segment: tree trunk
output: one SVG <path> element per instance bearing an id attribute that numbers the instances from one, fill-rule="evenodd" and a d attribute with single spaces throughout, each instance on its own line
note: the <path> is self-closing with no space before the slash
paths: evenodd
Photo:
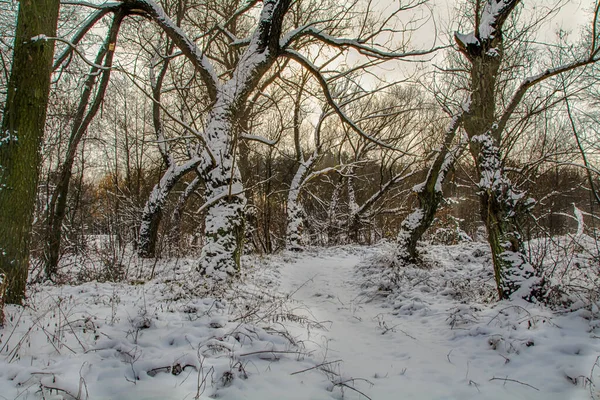
<path id="1" fill-rule="evenodd" d="M 354 185 L 354 177 L 355 169 L 354 167 L 350 167 L 347 172 L 348 176 L 347 180 L 348 204 L 349 212 L 347 224 L 347 238 L 349 242 L 354 243 L 358 243 L 359 239 L 359 235 L 360 227 L 361 217 L 359 213 L 359 207 L 356 200 L 356 195 Z"/>
<path id="2" fill-rule="evenodd" d="M 304 243 L 302 237 L 302 232 L 304 225 L 304 211 L 302 206 L 299 201 L 300 192 L 307 176 L 318 156 L 318 152 L 315 152 L 308 160 L 301 162 L 295 174 L 289 189 L 287 201 L 287 216 L 286 239 L 286 249 L 293 251 L 302 251 L 304 248 Z"/>
<path id="3" fill-rule="evenodd" d="M 8 282 L 7 292 L 4 301 L 8 303 L 20 304 L 24 298 L 29 262 L 29 252 L 32 220 L 35 207 L 40 159 L 39 150 L 43 136 L 49 92 L 54 48 L 53 41 L 48 41 L 43 38 L 56 36 L 59 5 L 59 0 L 21 0 L 19 10 L 13 57 L 13 62 L 0 134 L 0 227 L 0 271 L 6 275 Z"/>
<path id="4" fill-rule="evenodd" d="M 181 232 L 181 225 L 185 204 L 201 183 L 200 177 L 196 176 L 188 185 L 179 197 L 173 211 L 171 222 L 172 227 L 169 233 L 169 240 L 172 246 L 178 249 L 178 253 L 180 254 L 181 243 L 182 239 Z"/>
<path id="5" fill-rule="evenodd" d="M 337 215 L 339 203 L 341 195 L 341 191 L 344 183 L 345 177 L 341 175 L 337 184 L 334 186 L 330 202 L 328 209 L 328 222 L 326 232 L 327 230 L 327 244 L 331 246 L 339 244 L 339 239 L 340 223 Z"/>
<path id="6" fill-rule="evenodd" d="M 483 135 L 477 139 L 479 146 L 479 192 L 481 216 L 486 226 L 488 237 L 488 242 L 492 251 L 495 278 L 500 299 L 521 298 L 529 300 L 540 296 L 542 283 L 541 278 L 537 276 L 533 267 L 527 260 L 519 227 L 519 219 L 527 213 L 533 202 L 525 197 L 525 193 L 516 191 L 504 173 L 499 149 L 490 135 Z"/>
<path id="7" fill-rule="evenodd" d="M 216 103 L 209 115 L 206 128 L 207 145 L 208 149 L 203 153 L 203 163 L 200 167 L 205 185 L 205 193 L 207 208 L 205 223 L 205 244 L 202 250 L 199 270 L 208 276 L 213 276 L 218 279 L 223 279 L 238 274 L 240 269 L 240 259 L 243 250 L 244 230 L 244 212 L 246 200 L 239 170 L 235 162 L 235 151 L 233 141 L 235 106 L 229 97 L 220 93 Z M 213 162 L 209 153 L 216 158 Z"/>
<path id="8" fill-rule="evenodd" d="M 157 237 L 158 239 L 158 230 L 162 215 L 162 211 L 167 201 L 169 193 L 185 174 L 195 169 L 199 163 L 199 159 L 193 159 L 180 166 L 176 166 L 174 160 L 168 169 L 163 175 L 161 179 L 154 187 L 146 203 L 142 214 L 139 232 L 138 251 L 139 256 L 145 258 L 151 258 L 155 256 Z"/>
<path id="9" fill-rule="evenodd" d="M 103 70 L 99 89 L 89 110 L 86 112 L 99 70 L 97 67 L 92 67 L 86 80 L 71 131 L 66 157 L 60 168 L 59 177 L 56 187 L 52 194 L 47 210 L 46 222 L 47 226 L 43 254 L 46 278 L 51 279 L 56 274 L 60 256 L 60 252 L 63 222 L 66 214 L 69 187 L 72 175 L 72 169 L 78 147 L 80 142 L 100 107 L 109 82 L 114 51 L 119 29 L 124 16 L 123 11 L 117 11 L 103 47 L 96 56 L 95 65 L 100 64 L 104 58 L 104 66 L 110 69 Z"/>
<path id="10" fill-rule="evenodd" d="M 477 167 L 481 217 L 487 229 L 488 241 L 491 250 L 497 288 L 501 300 L 516 297 L 530 300 L 540 292 L 541 279 L 536 276 L 533 267 L 527 262 L 518 222 L 527 210 L 528 204 L 523 193 L 519 193 L 505 175 L 500 152 L 500 146 L 504 125 L 496 121 L 496 93 L 498 76 L 503 59 L 503 24 L 520 0 L 506 0 L 502 3 L 498 0 L 489 0 L 485 4 L 475 32 L 467 35 L 456 33 L 455 38 L 461 52 L 467 57 L 471 64 L 471 100 L 469 111 L 464 114 L 464 128 L 468 135 L 470 151 Z"/>
<path id="11" fill-rule="evenodd" d="M 439 205 L 443 197 L 442 185 L 460 153 L 460 147 L 451 148 L 462 119 L 462 113 L 453 118 L 445 133 L 444 142 L 437 154 L 429 170 L 425 181 L 413 188 L 413 192 L 417 197 L 418 207 L 402 221 L 397 240 L 397 250 L 395 261 L 398 265 L 418 262 L 417 244 L 433 222 Z"/>
<path id="12" fill-rule="evenodd" d="M 4 326 L 4 318 L 5 320 L 4 311 L 5 298 L 7 283 L 8 283 L 6 277 L 3 273 L 0 273 L 0 328 Z"/>

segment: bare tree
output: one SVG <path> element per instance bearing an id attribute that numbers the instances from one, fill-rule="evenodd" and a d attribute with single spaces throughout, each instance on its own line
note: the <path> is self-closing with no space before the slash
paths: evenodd
<path id="1" fill-rule="evenodd" d="M 442 185 L 460 154 L 462 146 L 453 144 L 463 118 L 463 111 L 459 111 L 452 119 L 445 132 L 442 144 L 435 154 L 424 181 L 413 187 L 412 191 L 416 196 L 418 203 L 417 207 L 402 221 L 397 239 L 398 247 L 395 257 L 395 261 L 399 266 L 408 263 L 414 263 L 418 260 L 417 245 L 423 235 L 432 224 L 443 196 Z"/>
<path id="2" fill-rule="evenodd" d="M 86 79 L 73 122 L 65 156 L 59 168 L 58 177 L 46 209 L 45 221 L 47 226 L 44 241 L 44 250 L 43 255 L 46 277 L 51 279 L 56 274 L 59 260 L 63 222 L 66 214 L 67 202 L 73 167 L 79 145 L 93 119 L 100 108 L 110 80 L 111 70 L 118 33 L 122 22 L 126 15 L 124 10 L 118 9 L 115 14 L 104 43 L 99 51 Z M 96 78 L 101 75 L 98 87 L 94 93 Z M 55 69 L 61 66 L 55 64 Z"/>
<path id="3" fill-rule="evenodd" d="M 506 21 L 521 1 L 486 0 L 482 5 L 476 1 L 474 32 L 466 34 L 456 33 L 455 38 L 459 50 L 470 63 L 470 101 L 464 105 L 463 125 L 469 139 L 469 148 L 477 167 L 481 216 L 487 228 L 488 239 L 491 249 L 498 292 L 501 299 L 518 298 L 532 299 L 541 295 L 540 288 L 542 283 L 531 264 L 527 260 L 519 227 L 519 222 L 533 204 L 524 193 L 516 188 L 507 176 L 500 151 L 507 124 L 528 90 L 539 83 L 559 74 L 594 63 L 598 60 L 599 52 L 597 33 L 595 28 L 588 53 L 584 57 L 551 69 L 545 69 L 538 74 L 526 78 L 517 87 L 501 113 L 497 109 L 498 76 L 504 60 L 503 31 Z M 597 3 L 592 26 L 597 27 L 599 3 Z"/>

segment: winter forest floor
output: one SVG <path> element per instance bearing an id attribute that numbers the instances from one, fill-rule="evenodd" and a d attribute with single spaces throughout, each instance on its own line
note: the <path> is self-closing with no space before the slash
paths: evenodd
<path id="1" fill-rule="evenodd" d="M 595 384 L 600 383 L 600 366 L 595 365 L 600 352 L 598 310 L 573 304 L 569 310 L 556 311 L 523 303 L 495 302 L 489 254 L 484 243 L 467 243 L 456 246 L 427 246 L 426 268 L 388 269 L 391 245 L 368 247 L 349 246 L 245 259 L 248 274 L 226 290 L 194 285 L 193 259 L 177 259 L 126 267 L 127 283 L 91 282 L 80 284 L 33 284 L 26 308 L 11 306 L 6 309 L 7 323 L 0 331 L 0 399 L 337 399 L 599 399 Z M 66 270 L 97 272 L 103 265 L 92 260 L 72 260 Z"/>

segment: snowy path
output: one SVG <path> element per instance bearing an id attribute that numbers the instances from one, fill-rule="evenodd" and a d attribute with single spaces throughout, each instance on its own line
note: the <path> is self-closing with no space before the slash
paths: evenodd
<path id="1" fill-rule="evenodd" d="M 288 264 L 282 274 L 282 288 L 287 291 L 297 290 L 293 298 L 306 305 L 316 320 L 322 321 L 328 331 L 319 330 L 311 332 L 309 339 L 315 342 L 315 349 L 322 353 L 326 351 L 328 360 L 343 360 L 341 371 L 345 378 L 359 378 L 355 383 L 356 387 L 373 399 L 397 399 L 399 394 L 406 398 L 454 398 L 460 394 L 456 393 L 449 397 L 448 388 L 465 379 L 465 372 L 454 367 L 446 360 L 449 349 L 439 344 L 439 336 L 425 325 L 413 326 L 405 325 L 375 302 L 367 304 L 352 280 L 354 266 L 362 260 L 358 256 L 313 258 L 302 259 L 296 264 Z M 425 381 L 409 379 L 415 367 L 420 368 L 419 375 L 427 377 Z M 348 389 L 344 391 L 348 398 L 362 398 Z M 469 389 L 460 395 L 469 395 Z M 396 327 L 384 333 L 387 328 Z M 359 379 L 368 379 L 368 383 Z"/>
<path id="2" fill-rule="evenodd" d="M 342 380 L 354 378 L 354 387 L 374 400 L 401 399 L 561 399 L 586 398 L 584 391 L 556 393 L 550 385 L 539 390 L 514 382 L 489 381 L 494 376 L 508 377 L 510 372 L 503 371 L 505 360 L 487 345 L 485 338 L 455 336 L 448 326 L 448 304 L 435 304 L 430 301 L 431 308 L 425 317 L 418 314 L 395 316 L 377 300 L 370 302 L 360 295 L 360 290 L 354 281 L 353 269 L 361 260 L 359 255 L 346 254 L 339 256 L 301 257 L 294 263 L 285 263 L 281 271 L 281 289 L 285 292 L 294 292 L 293 299 L 307 307 L 312 318 L 323 323 L 326 329 L 295 330 L 299 337 L 307 341 L 307 349 L 314 350 L 313 359 L 343 360 L 335 370 L 342 375 Z M 345 399 L 363 399 L 367 398 L 347 388 L 343 391 Z M 511 367 L 527 370 L 528 359 L 512 362 Z M 338 386 L 331 393 L 331 398 L 343 398 Z M 536 386 L 544 382 L 543 372 L 539 370 Z M 525 384 L 531 378 L 527 375 L 522 378 Z M 326 398 L 325 391 L 320 398 Z"/>

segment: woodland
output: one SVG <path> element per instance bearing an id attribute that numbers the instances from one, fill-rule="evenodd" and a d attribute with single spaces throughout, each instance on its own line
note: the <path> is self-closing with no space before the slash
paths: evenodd
<path id="1" fill-rule="evenodd" d="M 379 1 L 249 0 L 21 0 L 0 0 L 0 320 L 9 356 L 15 316 L 28 314 L 34 328 L 40 290 L 69 290 L 80 285 L 147 285 L 157 279 L 176 286 L 182 299 L 214 298 L 233 306 L 223 318 L 231 323 L 240 311 L 248 324 L 259 323 L 238 307 L 252 275 L 278 261 L 305 263 L 307 283 L 312 263 L 356 251 L 367 257 L 346 279 L 364 287 L 373 277 L 376 296 L 389 300 L 420 285 L 417 275 L 451 290 L 458 303 L 526 310 L 533 307 L 554 316 L 586 310 L 587 320 L 594 321 L 599 308 L 600 248 L 597 241 L 600 204 L 600 113 L 600 1 L 461 0 L 441 2 L 422 0 Z M 455 250 L 486 257 L 475 273 L 458 254 L 449 268 L 463 280 L 479 275 L 460 289 L 454 278 L 436 278 L 436 273 Z M 35 379 L 36 394 L 43 399 L 47 390 L 65 398 L 95 398 L 83 392 L 81 369 L 78 389 Z M 340 379 L 320 365 L 334 388 L 371 399 L 354 381 Z M 57 298 L 54 302 L 63 329 L 88 352 Z M 201 357 L 186 365 L 198 372 L 197 399 L 208 385 Z M 285 319 L 309 328 L 308 316 L 287 312 Z M 299 291 L 303 284 L 284 267 L 271 279 L 293 279 Z M 229 388 L 232 363 L 213 386 Z M 132 318 L 136 333 L 152 327 L 154 321 Z M 595 398 L 592 375 L 578 382 Z M 114 295 L 106 318 L 116 322 Z M 377 319 L 382 334 L 398 330 Z M 262 282 L 258 292 L 268 292 L 277 285 Z M 256 310 L 281 301 L 274 295 Z M 187 272 L 174 273 L 183 259 Z"/>

